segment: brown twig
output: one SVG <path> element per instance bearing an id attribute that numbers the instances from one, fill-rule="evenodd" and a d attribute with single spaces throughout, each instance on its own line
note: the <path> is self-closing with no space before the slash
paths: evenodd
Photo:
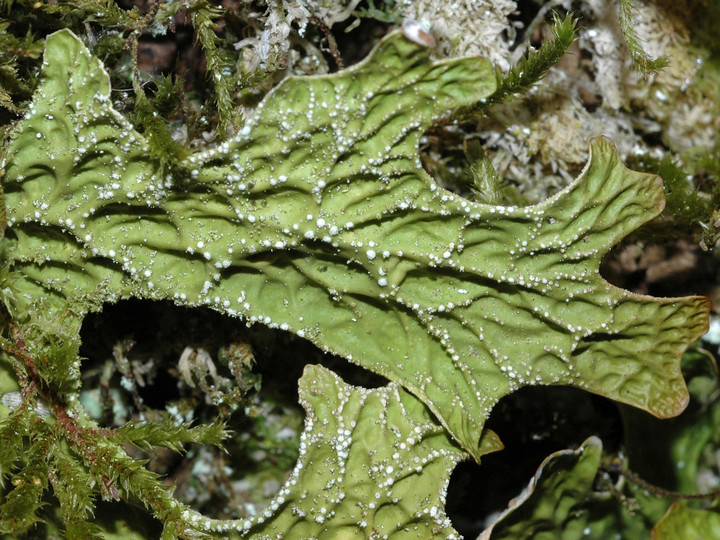
<path id="1" fill-rule="evenodd" d="M 334 59 L 338 70 L 344 69 L 344 62 L 341 56 L 335 39 L 329 27 L 317 17 L 312 14 L 309 18 L 323 33 L 328 42 L 329 51 Z"/>
<path id="2" fill-rule="evenodd" d="M 649 483 L 641 478 L 635 473 L 626 469 L 618 462 L 612 462 L 603 467 L 609 472 L 619 473 L 630 482 L 649 492 L 651 494 L 658 497 L 670 499 L 711 499 L 720 497 L 720 490 L 704 494 L 696 493 L 689 493 L 691 494 L 677 492 L 664 489 Z"/>

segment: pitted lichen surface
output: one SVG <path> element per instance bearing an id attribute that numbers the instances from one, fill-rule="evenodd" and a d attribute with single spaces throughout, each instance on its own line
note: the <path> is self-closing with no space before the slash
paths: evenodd
<path id="1" fill-rule="evenodd" d="M 308 366 L 299 384 L 300 400 L 306 410 L 305 430 L 300 442 L 300 457 L 289 479 L 264 513 L 251 520 L 226 521 L 198 519 L 204 529 L 217 533 L 241 532 L 247 538 L 378 538 L 459 538 L 444 511 L 446 486 L 453 468 L 466 455 L 434 420 L 425 406 L 395 383 L 373 390 L 350 386 L 330 371 L 320 366 Z M 189 520 L 197 514 L 188 511 Z"/>
<path id="2" fill-rule="evenodd" d="M 687 401 L 678 359 L 687 344 L 705 330 L 707 306 L 702 298 L 660 299 L 635 295 L 609 285 L 597 272 L 601 258 L 623 236 L 659 213 L 664 205 L 660 179 L 625 169 L 609 140 L 593 140 L 589 164 L 576 182 L 543 204 L 523 208 L 479 205 L 436 187 L 419 162 L 416 144 L 432 121 L 453 108 L 478 101 L 492 92 L 495 84 L 490 64 L 474 57 L 431 63 L 427 51 L 394 33 L 383 40 L 365 62 L 334 75 L 286 80 L 265 99 L 253 120 L 233 139 L 165 168 L 148 152 L 146 141 L 112 107 L 107 73 L 72 33 L 63 30 L 47 38 L 44 79 L 7 152 L 4 183 L 7 198 L 9 259 L 20 276 L 15 296 L 26 306 L 69 307 L 80 316 L 106 302 L 128 297 L 170 298 L 183 305 L 206 305 L 225 313 L 295 332 L 324 348 L 398 382 L 429 407 L 456 440 L 477 459 L 484 422 L 497 399 L 526 384 L 572 384 L 666 417 L 678 413 Z"/>

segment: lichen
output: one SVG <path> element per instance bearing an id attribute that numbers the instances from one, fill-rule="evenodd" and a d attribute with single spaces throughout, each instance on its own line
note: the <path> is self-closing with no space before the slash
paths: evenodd
<path id="1" fill-rule="evenodd" d="M 665 417 L 678 414 L 689 400 L 679 363 L 683 350 L 707 328 L 708 301 L 702 297 L 652 298 L 617 289 L 599 275 L 600 260 L 619 240 L 664 210 L 665 200 L 658 176 L 624 167 L 625 156 L 646 168 L 665 167 L 672 197 L 668 206 L 686 229 L 711 206 L 687 186 L 681 156 L 650 154 L 642 136 L 672 119 L 660 101 L 633 115 L 625 109 L 657 96 L 662 74 L 628 79 L 617 106 L 592 100 L 604 91 L 593 83 L 594 65 L 607 51 L 590 51 L 590 63 L 560 64 L 537 86 L 539 80 L 573 43 L 574 18 L 554 19 L 555 48 L 547 41 L 538 53 L 512 46 L 511 2 L 472 4 L 493 12 L 485 28 L 463 19 L 460 27 L 427 2 L 381 3 L 354 14 L 386 23 L 405 13 L 421 20 L 404 25 L 435 37 L 410 41 L 397 31 L 383 37 L 364 61 L 331 74 L 343 62 L 327 25 L 352 15 L 355 3 L 266 3 L 266 11 L 246 3 L 240 23 L 228 15 L 226 31 L 215 31 L 223 10 L 201 0 L 125 11 L 110 3 L 100 22 L 115 25 L 101 48 L 92 33 L 85 36 L 96 51 L 109 50 L 107 66 L 67 29 L 49 35 L 38 79 L 7 94 L 12 101 L 32 92 L 32 100 L 6 109 L 21 114 L 9 134 L 0 166 L 7 208 L 0 290 L 3 302 L 0 371 L 0 474 L 10 480 L 0 507 L 0 529 L 13 536 L 39 526 L 45 493 L 52 489 L 60 509 L 48 521 L 61 520 L 68 536 L 93 537 L 105 531 L 91 515 L 97 500 L 142 502 L 170 538 L 202 534 L 271 536 L 456 537 L 444 510 L 448 477 L 460 459 L 479 459 L 503 445 L 485 423 L 497 401 L 527 386 L 572 385 Z M 279 425 L 271 411 L 248 393 L 257 384 L 248 350 L 241 342 L 215 355 L 200 344 L 185 344 L 178 352 L 175 370 L 182 396 L 162 410 L 146 410 L 139 391 L 163 369 L 155 359 L 130 358 L 128 340 L 116 342 L 112 360 L 92 382 L 99 392 L 82 391 L 88 365 L 79 356 L 79 329 L 89 314 L 131 297 L 206 308 L 246 323 L 290 332 L 391 381 L 373 390 L 346 383 L 326 368 L 307 367 L 299 395 L 307 414 L 296 466 L 281 487 L 282 474 L 266 479 L 279 492 L 264 507 L 260 498 L 219 508 L 216 520 L 199 512 L 213 503 L 202 482 L 237 491 L 238 476 L 224 470 L 220 445 L 229 445 L 226 425 L 239 410 Z M 202 106 L 172 77 L 141 74 L 136 57 L 138 35 L 170 29 L 182 9 L 207 60 L 209 105 Z M 445 153 L 466 149 L 479 201 L 444 189 L 424 170 L 420 152 L 432 146 L 441 171 Z M 177 497 L 142 460 L 150 448 L 176 452 L 191 443 L 193 479 Z M 477 57 L 442 58 L 457 51 L 474 52 L 472 32 L 485 32 L 484 52 L 496 56 L 500 69 Z M 519 204 L 502 204 L 509 190 L 501 177 L 517 181 L 529 173 L 547 183 L 520 184 Z M 602 128 L 604 121 L 613 125 L 621 151 L 606 138 L 594 138 L 586 152 L 582 130 Z M 121 382 L 111 395 L 124 406 L 110 412 L 101 394 L 113 378 Z M 127 82 L 134 93 L 126 103 L 111 85 L 111 75 Z M 257 463 L 269 455 L 264 443 L 245 440 Z M 125 35 L 133 56 L 122 68 L 117 38 Z M 77 1 L 69 25 L 78 24 L 93 10 Z M 540 499 L 567 498 L 561 489 L 543 488 Z M 336 65 L 330 67 L 316 48 L 325 42 Z M 562 73 L 575 71 L 588 83 L 581 89 Z M 287 440 L 273 457 L 291 462 Z M 36 8 L 46 16 L 67 8 L 52 4 Z M 248 26 L 254 27 L 237 49 L 230 46 Z M 552 189 L 556 195 L 530 206 L 528 196 L 542 197 Z M 541 29 L 542 8 L 526 28 Z M 498 176 L 478 141 L 492 150 Z M 638 2 L 639 14 L 654 22 L 652 12 Z M 648 54 L 676 54 L 672 49 L 648 48 Z M 611 60 L 628 67 L 633 59 L 620 55 Z M 597 3 L 583 5 L 602 19 Z M 114 412 L 113 427 L 98 425 Z M 267 467 L 252 479 L 260 484 Z"/>

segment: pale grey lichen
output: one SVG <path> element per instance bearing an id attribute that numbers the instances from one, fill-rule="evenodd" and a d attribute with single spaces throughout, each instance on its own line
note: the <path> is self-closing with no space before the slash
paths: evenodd
<path id="1" fill-rule="evenodd" d="M 715 315 L 710 317 L 710 325 L 707 333 L 703 336 L 703 340 L 713 345 L 720 345 L 720 317 Z"/>
<path id="2" fill-rule="evenodd" d="M 516 2 L 509 0 L 455 0 L 439 2 L 435 0 L 402 0 L 398 4 L 403 15 L 428 25 L 437 41 L 436 54 L 446 57 L 470 55 L 479 55 L 488 58 L 504 72 L 513 64 L 511 60 L 513 44 L 516 38 L 517 24 L 510 21 L 510 16 L 516 9 Z"/>
<path id="3" fill-rule="evenodd" d="M 300 59 L 300 52 L 292 50 L 291 32 L 297 37 L 302 36 L 307 26 L 310 14 L 307 8 L 300 4 L 294 2 L 283 5 L 276 0 L 267 0 L 267 10 L 263 15 L 257 14 L 252 18 L 256 23 L 255 34 L 235 43 L 235 49 L 245 49 L 243 56 L 244 67 L 249 73 L 258 68 L 273 71 L 282 65 L 292 68 Z M 298 29 L 293 30 L 293 22 Z"/>
<path id="4" fill-rule="evenodd" d="M 659 72 L 646 77 L 634 69 L 619 30 L 616 6 L 611 3 L 589 0 L 587 4 L 596 19 L 595 25 L 580 32 L 580 47 L 592 54 L 596 92 L 602 96 L 604 108 L 639 117 L 640 130 L 655 133 L 662 133 L 665 143 L 676 152 L 699 146 L 712 146 L 718 124 L 712 101 L 694 88 L 697 73 L 704 60 L 691 48 L 689 30 L 679 21 L 671 19 L 657 4 L 636 1 L 637 14 L 634 27 L 648 54 L 655 58 L 666 56 L 671 59 L 670 64 Z"/>
<path id="5" fill-rule="evenodd" d="M 301 0 L 301 3 L 305 5 L 309 10 L 325 24 L 330 27 L 337 23 L 342 22 L 350 18 L 360 3 L 360 0 Z"/>
<path id="6" fill-rule="evenodd" d="M 579 142 L 590 136 L 606 135 L 614 140 L 623 159 L 637 155 L 661 156 L 668 149 L 681 155 L 694 149 L 712 147 L 716 140 L 720 116 L 712 96 L 696 85 L 696 76 L 704 61 L 690 46 L 689 29 L 656 4 L 638 1 L 634 27 L 649 56 L 654 58 L 667 56 L 672 59 L 670 65 L 656 74 L 644 76 L 634 69 L 618 21 L 618 5 L 600 0 L 584 0 L 573 6 L 583 21 L 576 47 L 565 60 L 550 70 L 544 80 L 528 93 L 525 100 L 495 107 L 489 111 L 489 117 L 478 125 L 478 132 L 498 173 L 515 184 L 529 201 L 539 201 L 567 185 L 587 160 L 587 148 Z M 666 149 L 650 144 L 645 140 L 649 134 L 661 136 Z M 474 36 L 476 40 L 487 39 L 487 33 Z M 460 19 L 466 19 L 470 12 L 466 11 Z M 505 1 L 494 4 L 505 6 Z"/>

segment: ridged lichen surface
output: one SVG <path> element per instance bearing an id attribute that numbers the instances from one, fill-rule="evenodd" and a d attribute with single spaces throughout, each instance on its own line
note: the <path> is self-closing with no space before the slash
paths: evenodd
<path id="1" fill-rule="evenodd" d="M 15 312 L 43 319 L 64 316 L 80 320 L 88 312 L 124 298 L 171 299 L 184 306 L 208 306 L 224 314 L 290 331 L 393 381 L 385 390 L 352 389 L 321 369 L 309 369 L 300 385 L 309 419 L 320 405 L 337 408 L 324 422 L 307 421 L 304 440 L 313 442 L 312 456 L 326 447 L 332 456 L 316 458 L 294 480 L 319 493 L 299 506 L 304 527 L 357 535 L 371 527 L 361 510 L 324 517 L 316 500 L 351 493 L 335 487 L 348 475 L 358 490 L 388 502 L 387 519 L 374 514 L 378 530 L 393 531 L 399 514 L 429 523 L 424 533 L 446 538 L 449 525 L 439 518 L 446 477 L 465 451 L 476 459 L 500 443 L 482 431 L 491 410 L 500 398 L 526 385 L 573 385 L 667 418 L 682 411 L 688 394 L 678 366 L 681 353 L 707 328 L 707 299 L 697 297 L 662 299 L 632 294 L 608 284 L 598 272 L 602 256 L 628 233 L 660 213 L 664 205 L 660 178 L 626 169 L 609 139 L 593 139 L 589 163 L 576 181 L 554 197 L 532 207 L 481 205 L 439 188 L 419 163 L 418 140 L 432 122 L 461 106 L 473 104 L 492 93 L 496 83 L 490 63 L 477 57 L 431 62 L 428 51 L 395 32 L 385 37 L 364 62 L 334 75 L 290 78 L 267 95 L 251 121 L 231 140 L 168 165 L 149 151 L 146 139 L 112 108 L 108 75 L 75 35 L 64 30 L 48 37 L 41 82 L 29 112 L 15 130 L 4 165 L 8 224 L 5 246 L 14 281 Z M 432 468 L 410 492 L 389 472 L 392 434 L 400 439 L 418 427 L 418 448 L 391 467 L 409 471 L 413 460 Z M 344 422 L 355 422 L 364 436 L 346 436 Z M 417 497 L 424 498 L 432 518 L 418 514 Z M 346 439 L 349 469 L 336 459 Z M 287 517 L 290 503 L 276 500 L 276 512 Z M 360 404 L 376 409 L 379 416 L 368 418 Z M 298 514 L 281 523 L 295 528 Z"/>

